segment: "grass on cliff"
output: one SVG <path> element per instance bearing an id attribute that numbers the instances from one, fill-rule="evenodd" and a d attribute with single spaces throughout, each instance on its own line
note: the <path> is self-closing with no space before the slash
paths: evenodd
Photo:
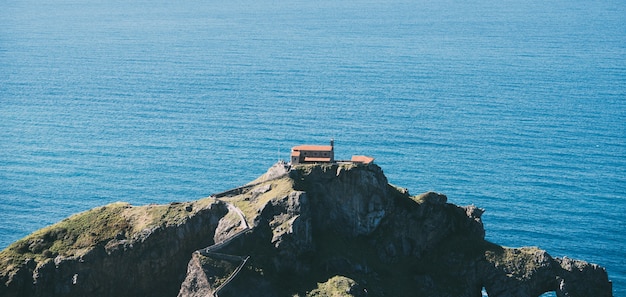
<path id="1" fill-rule="evenodd" d="M 200 264 L 202 265 L 205 274 L 207 275 L 212 287 L 216 288 L 223 284 L 228 278 L 235 270 L 240 263 L 234 263 L 231 261 L 214 257 L 199 255 Z"/>
<path id="2" fill-rule="evenodd" d="M 99 245 L 104 245 L 112 239 L 129 239 L 143 230 L 182 222 L 194 212 L 213 203 L 216 200 L 207 198 L 191 203 L 175 203 L 167 205 L 151 205 L 134 207 L 127 203 L 119 202 L 96 208 L 71 216 L 57 223 L 39 230 L 13 243 L 0 253 L 0 275 L 22 264 L 30 258 L 40 265 L 58 256 L 68 257 L 84 255 L 88 251 Z"/>
<path id="3" fill-rule="evenodd" d="M 127 220 L 122 216 L 122 212 L 131 206 L 126 203 L 115 203 L 96 208 L 67 218 L 56 224 L 43 228 L 12 244 L 0 253 L 0 271 L 10 269 L 12 265 L 19 264 L 27 259 L 32 259 L 39 263 L 59 255 L 67 256 L 79 255 L 106 239 L 114 238 L 120 231 L 130 229 Z"/>
<path id="4" fill-rule="evenodd" d="M 261 212 L 267 203 L 269 203 L 272 199 L 284 197 L 293 191 L 293 180 L 287 176 L 279 179 L 268 181 L 260 184 L 246 192 L 240 195 L 223 199 L 233 204 L 243 212 L 249 225 L 252 226 L 254 220 Z M 259 190 L 269 186 L 269 190 L 265 191 Z"/>
<path id="5" fill-rule="evenodd" d="M 177 225 L 183 222 L 189 217 L 198 211 L 206 208 L 217 201 L 212 198 L 205 198 L 193 202 L 177 203 L 172 203 L 165 205 L 157 205 L 153 204 L 149 205 L 129 208 L 122 214 L 129 222 L 131 226 L 131 234 L 134 234 L 143 230 L 161 226 Z"/>
<path id="6" fill-rule="evenodd" d="M 308 297 L 325 297 L 329 296 L 336 297 L 349 297 L 355 295 L 351 293 L 356 285 L 357 285 L 355 281 L 347 277 L 343 276 L 334 276 L 327 281 L 322 283 L 318 283 L 316 288 L 305 295 Z"/>
<path id="7" fill-rule="evenodd" d="M 536 247 L 512 248 L 507 248 L 492 244 L 487 247 L 484 258 L 498 268 L 506 271 L 518 279 L 531 278 L 530 273 L 539 269 L 542 264 L 539 260 L 543 258 L 540 256 L 546 252 Z"/>

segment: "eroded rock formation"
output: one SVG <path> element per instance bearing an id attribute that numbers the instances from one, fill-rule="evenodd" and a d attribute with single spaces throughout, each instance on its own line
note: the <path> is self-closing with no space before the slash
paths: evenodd
<path id="1" fill-rule="evenodd" d="M 481 219 L 484 210 L 474 206 L 461 207 L 448 203 L 445 195 L 431 192 L 416 196 L 410 196 L 407 190 L 390 185 L 381 168 L 374 164 L 327 164 L 290 166 L 280 162 L 263 175 L 246 186 L 193 202 L 158 206 L 133 207 L 123 204 L 111 205 L 74 216 L 16 242 L 0 254 L 0 296 L 229 296 L 480 296 L 483 287 L 490 296 L 538 296 L 548 291 L 555 291 L 558 296 L 613 296 L 605 268 L 579 260 L 554 258 L 539 248 L 506 248 L 484 240 L 485 233 Z"/>

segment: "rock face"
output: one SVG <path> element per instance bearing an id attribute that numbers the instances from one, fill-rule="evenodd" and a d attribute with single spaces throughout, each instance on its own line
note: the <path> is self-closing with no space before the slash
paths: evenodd
<path id="1" fill-rule="evenodd" d="M 301 170 L 292 170 L 292 179 L 304 181 L 301 187 L 312 197 L 311 204 L 314 209 L 323 211 L 315 211 L 312 215 L 317 227 L 322 230 L 331 229 L 345 236 L 352 237 L 371 234 L 380 224 L 382 220 L 393 208 L 393 199 L 388 199 L 390 190 L 386 178 L 378 166 L 372 166 L 367 170 L 351 170 L 357 167 L 334 165 L 336 166 L 308 166 Z"/>
<path id="2" fill-rule="evenodd" d="M 595 264 L 591 264 L 583 261 L 570 259 L 566 257 L 560 259 L 556 257 L 555 262 L 559 265 L 555 267 L 558 285 L 555 291 L 558 297 L 575 296 L 608 296 L 607 293 L 612 291 L 611 284 L 606 273 L 605 269 Z"/>
<path id="3" fill-rule="evenodd" d="M 0 296 L 175 296 L 185 276 L 187 263 L 192 252 L 197 249 L 212 244 L 218 221 L 228 212 L 224 206 L 216 203 L 188 203 L 160 206 L 134 207 L 119 204 L 109 205 L 74 216 L 48 228 L 38 231 L 32 235 L 15 243 L 0 253 Z M 82 232 L 93 241 L 80 244 L 87 239 L 80 235 L 75 239 L 71 238 L 77 235 L 73 231 L 82 222 L 90 225 Z M 102 234 L 96 225 L 109 224 L 112 232 Z M 55 247 L 63 244 L 69 238 L 75 245 L 60 250 Z M 94 219 L 94 214 L 105 213 L 105 220 Z M 124 224 L 110 224 L 121 220 Z M 41 243 L 40 247 L 33 243 Z"/>
<path id="4" fill-rule="evenodd" d="M 289 166 L 279 162 L 263 176 L 245 186 L 193 202 L 162 206 L 132 207 L 127 205 L 107 206 L 113 212 L 104 216 L 97 209 L 71 218 L 26 237 L 0 253 L 0 296 L 220 296 L 480 296 L 483 289 L 491 296 L 537 296 L 553 290 L 559 296 L 612 296 L 611 284 L 604 268 L 578 260 L 553 258 L 545 251 L 535 248 L 505 248 L 484 240 L 485 233 L 481 219 L 483 210 L 474 206 L 461 207 L 448 203 L 445 195 L 432 192 L 410 197 L 407 190 L 389 185 L 381 168 L 374 164 L 326 164 Z M 85 216 L 93 216 L 94 212 L 105 219 L 93 223 L 111 228 L 74 227 Z"/>

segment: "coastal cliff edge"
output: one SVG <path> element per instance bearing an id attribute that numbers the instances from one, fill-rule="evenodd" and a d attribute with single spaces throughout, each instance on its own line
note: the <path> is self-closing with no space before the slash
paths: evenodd
<path id="1" fill-rule="evenodd" d="M 15 242 L 0 253 L 0 296 L 194 296 L 405 296 L 480 297 L 485 292 L 491 297 L 535 297 L 553 290 L 558 297 L 613 296 L 606 269 L 598 265 L 568 258 L 556 258 L 536 247 L 508 248 L 486 241 L 481 216 L 484 210 L 475 206 L 458 206 L 447 202 L 446 195 L 432 192 L 412 196 L 408 190 L 389 184 L 381 168 L 375 164 L 340 163 L 291 165 L 280 162 L 270 168 L 268 172 L 247 185 L 195 201 L 162 205 L 132 206 L 126 203 L 114 203 L 77 214 Z"/>

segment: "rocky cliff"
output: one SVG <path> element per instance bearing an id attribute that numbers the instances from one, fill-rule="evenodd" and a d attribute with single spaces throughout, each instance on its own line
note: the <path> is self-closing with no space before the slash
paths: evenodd
<path id="1" fill-rule="evenodd" d="M 485 241 L 481 217 L 483 210 L 474 206 L 461 207 L 448 203 L 445 195 L 434 193 L 411 196 L 407 190 L 390 185 L 380 167 L 374 164 L 327 164 L 290 166 L 279 162 L 264 175 L 247 185 L 194 202 L 134 207 L 120 202 L 78 214 L 19 240 L 0 253 L 0 296 L 313 296 L 480 296 L 483 289 L 491 296 L 537 296 L 553 290 L 559 296 L 613 296 L 605 268 L 579 260 L 553 258 L 545 251 L 535 248 L 507 248 Z"/>

